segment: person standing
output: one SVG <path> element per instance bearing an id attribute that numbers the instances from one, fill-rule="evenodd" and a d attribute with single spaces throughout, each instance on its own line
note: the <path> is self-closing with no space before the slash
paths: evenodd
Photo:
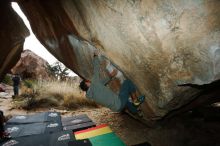
<path id="1" fill-rule="evenodd" d="M 20 82 L 20 78 L 18 74 L 14 74 L 16 75 L 12 78 L 13 83 L 14 95 L 14 96 L 18 96 L 19 94 L 19 88 Z"/>

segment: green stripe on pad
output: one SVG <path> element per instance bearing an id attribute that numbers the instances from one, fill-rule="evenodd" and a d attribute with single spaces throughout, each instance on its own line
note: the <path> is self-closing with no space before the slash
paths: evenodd
<path id="1" fill-rule="evenodd" d="M 116 134 L 112 132 L 113 133 L 109 133 L 102 135 L 90 138 L 89 139 L 92 144 L 92 146 L 126 146 L 123 142 Z"/>

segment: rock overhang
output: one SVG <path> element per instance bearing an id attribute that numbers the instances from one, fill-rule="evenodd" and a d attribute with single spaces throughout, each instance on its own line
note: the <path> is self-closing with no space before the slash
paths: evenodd
<path id="1" fill-rule="evenodd" d="M 29 20 L 34 33 L 44 46 L 56 57 L 68 67 L 82 77 L 90 79 L 92 75 L 92 54 L 95 49 L 99 49 L 103 51 L 106 57 L 110 59 L 124 74 L 136 84 L 140 92 L 146 95 L 146 101 L 142 106 L 145 116 L 151 119 L 160 118 L 175 109 L 179 108 L 191 101 L 201 91 L 190 87 L 183 87 L 178 85 L 193 84 L 199 85 L 208 84 L 219 79 L 220 75 L 219 65 L 220 59 L 219 55 L 220 45 L 220 22 L 219 18 L 220 12 L 218 8 L 220 4 L 219 0 L 205 1 L 199 1 L 195 0 L 191 1 L 182 0 L 174 1 L 166 1 L 160 0 L 152 1 L 148 0 L 142 1 L 103 1 L 93 0 L 89 1 L 67 0 L 52 0 L 45 1 L 17 0 L 23 11 Z"/>

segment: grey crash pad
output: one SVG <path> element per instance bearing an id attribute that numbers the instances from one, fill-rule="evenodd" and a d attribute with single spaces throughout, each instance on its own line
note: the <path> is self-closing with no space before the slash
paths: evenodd
<path id="1" fill-rule="evenodd" d="M 9 124 L 23 124 L 36 123 L 40 123 L 53 121 L 60 122 L 61 120 L 61 118 L 60 113 L 56 112 L 45 112 L 43 113 L 39 113 L 31 115 L 22 115 L 14 116 L 6 122 Z"/>
<path id="2" fill-rule="evenodd" d="M 16 138 L 13 138 L 5 142 L 1 143 L 2 146 L 36 146 L 68 146 L 68 144 L 70 141 L 74 141 L 75 139 L 74 134 L 73 136 L 72 131 L 60 131 L 62 132 L 58 132 L 51 134 L 42 134 L 29 136 Z"/>
<path id="3" fill-rule="evenodd" d="M 62 128 L 61 122 L 46 122 L 42 123 L 38 123 L 22 124 L 6 124 L 5 126 L 5 130 L 8 131 L 13 138 L 18 137 L 33 135 L 47 133 L 52 133 L 62 131 L 63 127 Z"/>

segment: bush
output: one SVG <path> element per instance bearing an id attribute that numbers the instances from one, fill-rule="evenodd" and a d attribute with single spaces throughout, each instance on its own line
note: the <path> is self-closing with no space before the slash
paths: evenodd
<path id="1" fill-rule="evenodd" d="M 55 100 L 57 99 L 51 98 L 31 98 L 27 100 L 26 99 L 26 103 L 25 101 L 21 106 L 21 108 L 28 110 L 39 108 L 44 108 L 55 107 L 59 106 L 59 101 Z"/>
<path id="2" fill-rule="evenodd" d="M 26 80 L 23 85 L 25 85 L 21 88 L 22 92 L 23 93 L 19 96 L 22 96 L 24 101 L 19 103 L 20 105 L 17 104 L 17 106 L 28 110 L 38 108 L 46 108 L 57 107 L 67 109 L 74 109 L 84 107 L 92 107 L 90 108 L 98 107 L 98 105 L 94 102 L 90 100 L 86 99 L 78 87 L 78 83 L 70 82 L 50 81 L 36 81 Z"/>
<path id="3" fill-rule="evenodd" d="M 13 83 L 11 78 L 8 74 L 6 75 L 5 76 L 2 82 L 2 83 L 10 85 L 14 84 Z"/>
<path id="4" fill-rule="evenodd" d="M 25 87 L 33 89 L 33 87 L 34 81 L 30 80 L 24 80 L 23 83 Z"/>

